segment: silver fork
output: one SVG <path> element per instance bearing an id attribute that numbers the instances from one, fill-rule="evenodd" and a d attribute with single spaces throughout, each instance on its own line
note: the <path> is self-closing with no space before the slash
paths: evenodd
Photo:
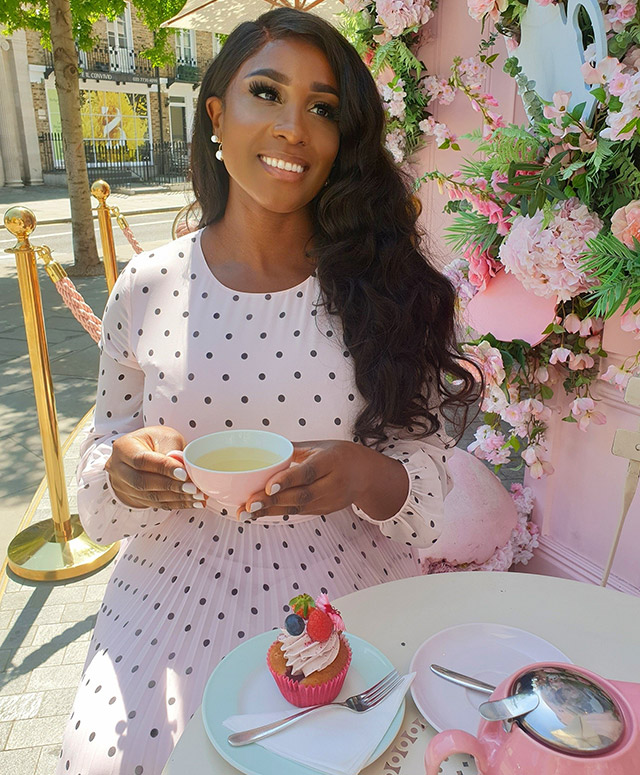
<path id="1" fill-rule="evenodd" d="M 343 702 L 337 702 L 310 707 L 283 719 L 269 724 L 229 735 L 227 742 L 232 746 L 242 746 L 263 739 L 292 725 L 299 719 L 314 711 L 331 706 L 345 707 L 354 712 L 366 712 L 380 703 L 398 686 L 402 679 L 395 669 L 369 689 L 348 698 Z"/>

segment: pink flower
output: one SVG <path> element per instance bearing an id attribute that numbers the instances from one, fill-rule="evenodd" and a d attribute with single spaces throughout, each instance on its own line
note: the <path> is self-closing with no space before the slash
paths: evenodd
<path id="1" fill-rule="evenodd" d="M 580 150 L 584 153 L 592 153 L 596 151 L 597 147 L 597 139 L 590 137 L 583 132 L 581 132 L 579 136 L 578 146 Z"/>
<path id="2" fill-rule="evenodd" d="M 618 59 L 611 57 L 604 57 L 595 67 L 588 61 L 583 64 L 581 68 L 585 83 L 602 85 L 606 84 L 619 74 L 621 70 L 621 64 Z"/>
<path id="3" fill-rule="evenodd" d="M 554 104 L 550 105 L 545 105 L 543 112 L 546 118 L 555 120 L 561 118 L 566 115 L 568 106 L 572 92 L 558 91 L 553 94 L 552 100 Z"/>
<path id="4" fill-rule="evenodd" d="M 620 323 L 622 330 L 633 334 L 635 339 L 640 338 L 640 314 L 637 312 L 630 309 L 623 313 Z"/>
<path id="5" fill-rule="evenodd" d="M 454 100 L 456 92 L 447 80 L 433 76 L 429 76 L 421 82 L 422 88 L 425 94 L 431 98 L 437 100 L 440 105 L 449 105 Z"/>
<path id="6" fill-rule="evenodd" d="M 328 615 L 337 631 L 341 632 L 345 630 L 345 625 L 342 619 L 339 611 L 332 606 L 326 593 L 322 593 L 315 601 L 318 608 Z"/>
<path id="7" fill-rule="evenodd" d="M 492 259 L 487 251 L 483 251 L 480 245 L 471 245 L 464 251 L 463 255 L 469 264 L 468 280 L 480 290 L 485 290 L 489 280 L 496 275 L 500 268 L 499 263 Z"/>
<path id="8" fill-rule="evenodd" d="M 550 298 L 556 297 L 560 300 L 566 301 L 589 289 L 596 282 L 582 270 L 582 257 L 586 249 L 586 242 L 598 234 L 602 226 L 601 220 L 576 198 L 571 198 L 562 202 L 553 209 L 548 218 L 541 209 L 532 216 L 516 215 L 509 233 L 500 246 L 499 257 L 507 272 L 512 272 L 525 287 L 541 297 Z"/>
<path id="9" fill-rule="evenodd" d="M 575 371 L 593 368 L 595 362 L 592 356 L 584 353 L 577 353 L 579 354 L 572 353 L 569 360 L 569 369 Z"/>
<path id="10" fill-rule="evenodd" d="M 505 447 L 506 440 L 505 436 L 488 425 L 482 425 L 475 432 L 475 441 L 468 445 L 467 451 L 472 452 L 476 457 L 486 460 L 495 465 L 501 465 L 508 462 L 511 454 L 511 447 Z"/>
<path id="11" fill-rule="evenodd" d="M 534 376 L 535 380 L 543 384 L 549 381 L 550 374 L 548 368 L 545 366 L 541 366 L 536 369 Z"/>
<path id="12" fill-rule="evenodd" d="M 589 397 L 578 397 L 570 404 L 571 414 L 578 422 L 578 427 L 581 431 L 585 431 L 591 422 L 598 425 L 602 425 L 606 424 L 606 418 L 604 414 L 595 410 L 595 401 Z"/>
<path id="13" fill-rule="evenodd" d="M 457 138 L 455 134 L 452 133 L 444 123 L 436 122 L 434 118 L 431 116 L 419 122 L 419 128 L 426 136 L 434 136 L 438 147 L 442 146 L 447 139 L 450 142 L 455 142 Z"/>
<path id="14" fill-rule="evenodd" d="M 577 333 L 580 329 L 581 322 L 578 316 L 574 313 L 570 313 L 564 320 L 562 324 L 566 331 L 570 333 Z"/>
<path id="15" fill-rule="evenodd" d="M 613 77 L 609 83 L 609 92 L 615 96 L 621 96 L 629 87 L 631 79 L 629 75 L 619 72 Z"/>
<path id="16" fill-rule="evenodd" d="M 434 16 L 429 0 L 377 0 L 376 6 L 377 18 L 392 37 L 397 37 L 410 27 L 421 26 L 427 23 Z"/>
<path id="17" fill-rule="evenodd" d="M 392 155 L 395 162 L 399 164 L 403 161 L 406 145 L 406 136 L 403 130 L 399 128 L 396 128 L 386 134 L 385 145 L 387 149 Z"/>
<path id="18" fill-rule="evenodd" d="M 521 452 L 521 456 L 529 468 L 529 471 L 533 479 L 539 479 L 546 475 L 553 474 L 554 470 L 548 459 L 548 450 L 544 444 L 542 442 L 532 444 L 526 448 Z"/>
<path id="19" fill-rule="evenodd" d="M 625 390 L 629 381 L 633 375 L 629 370 L 613 365 L 610 365 L 605 373 L 601 375 L 601 379 L 613 385 L 623 392 Z"/>
<path id="20" fill-rule="evenodd" d="M 488 14 L 493 21 L 498 21 L 501 13 L 506 9 L 508 3 L 507 0 L 467 0 L 469 12 L 470 16 L 477 21 L 481 21 Z"/>
<path id="21" fill-rule="evenodd" d="M 633 46 L 628 49 L 622 61 L 623 65 L 630 70 L 640 70 L 640 46 Z"/>
<path id="22" fill-rule="evenodd" d="M 634 238 L 640 243 L 640 200 L 634 200 L 627 205 L 619 208 L 613 215 L 611 221 L 611 231 L 613 235 L 631 249 L 634 249 Z"/>
<path id="23" fill-rule="evenodd" d="M 550 364 L 564 363 L 568 361 L 572 354 L 572 351 L 567 348 L 560 347 L 554 349 L 551 354 L 549 361 Z"/>
<path id="24" fill-rule="evenodd" d="M 477 345 L 463 345 L 463 350 L 466 355 L 477 364 L 482 371 L 484 375 L 487 385 L 492 385 L 499 386 L 505 379 L 505 372 L 501 354 L 499 350 L 490 345 L 489 341 L 483 340 Z"/>
<path id="25" fill-rule="evenodd" d="M 470 89 L 477 90 L 482 86 L 488 71 L 488 66 L 477 57 L 469 57 L 462 60 L 458 66 L 458 72 L 464 85 Z"/>
<path id="26" fill-rule="evenodd" d="M 590 353 L 594 353 L 598 351 L 601 345 L 601 336 L 598 334 L 594 334 L 585 339 L 585 346 Z"/>

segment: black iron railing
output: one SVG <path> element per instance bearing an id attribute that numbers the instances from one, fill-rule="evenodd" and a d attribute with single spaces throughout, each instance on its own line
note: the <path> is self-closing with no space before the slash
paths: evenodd
<path id="1" fill-rule="evenodd" d="M 91 178 L 102 178 L 112 185 L 132 187 L 139 185 L 182 182 L 188 178 L 190 144 L 181 141 L 171 142 L 142 142 L 103 140 L 84 140 L 85 155 Z M 65 171 L 64 151 L 62 135 L 58 133 L 44 133 L 39 135 L 43 172 Z"/>
<path id="2" fill-rule="evenodd" d="M 122 82 L 154 82 L 157 77 L 156 70 L 149 60 L 143 57 L 133 49 L 110 46 L 99 46 L 89 51 L 78 51 L 78 63 L 81 77 Z M 200 82 L 201 72 L 195 59 L 178 57 L 174 65 L 160 69 L 159 76 L 167 79 L 169 85 L 175 81 L 196 84 Z M 53 57 L 51 51 L 45 51 L 46 76 L 53 71 Z"/>

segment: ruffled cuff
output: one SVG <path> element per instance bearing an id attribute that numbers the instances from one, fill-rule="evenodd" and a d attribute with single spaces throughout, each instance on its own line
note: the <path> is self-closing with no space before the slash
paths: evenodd
<path id="1" fill-rule="evenodd" d="M 122 503 L 112 488 L 105 465 L 111 454 L 113 440 L 119 436 L 114 437 L 91 448 L 82 460 L 78 469 L 78 509 L 81 521 L 88 535 L 98 544 L 110 544 L 117 540 L 130 537 L 142 530 L 160 525 L 172 513 L 155 508 L 135 508 Z"/>
<path id="2" fill-rule="evenodd" d="M 354 504 L 353 509 L 360 518 L 377 525 L 383 534 L 393 540 L 417 548 L 427 548 L 432 546 L 437 540 L 442 531 L 442 522 L 444 510 L 444 499 L 450 488 L 450 482 L 446 463 L 450 451 L 424 442 L 403 440 L 393 437 L 382 453 L 402 462 L 409 479 L 409 491 L 405 502 L 396 514 L 385 520 L 375 520 Z"/>

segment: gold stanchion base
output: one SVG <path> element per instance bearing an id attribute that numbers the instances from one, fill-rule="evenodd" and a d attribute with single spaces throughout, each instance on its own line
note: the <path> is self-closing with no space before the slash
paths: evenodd
<path id="1" fill-rule="evenodd" d="M 9 545 L 7 555 L 9 568 L 17 575 L 25 579 L 52 581 L 73 578 L 86 574 L 106 565 L 119 550 L 119 542 L 105 546 L 97 544 L 89 538 L 82 528 L 78 515 L 74 513 L 71 517 L 72 538 L 65 543 L 58 543 L 55 536 L 53 519 L 49 519 L 38 522 L 26 528 L 16 535 Z"/>

